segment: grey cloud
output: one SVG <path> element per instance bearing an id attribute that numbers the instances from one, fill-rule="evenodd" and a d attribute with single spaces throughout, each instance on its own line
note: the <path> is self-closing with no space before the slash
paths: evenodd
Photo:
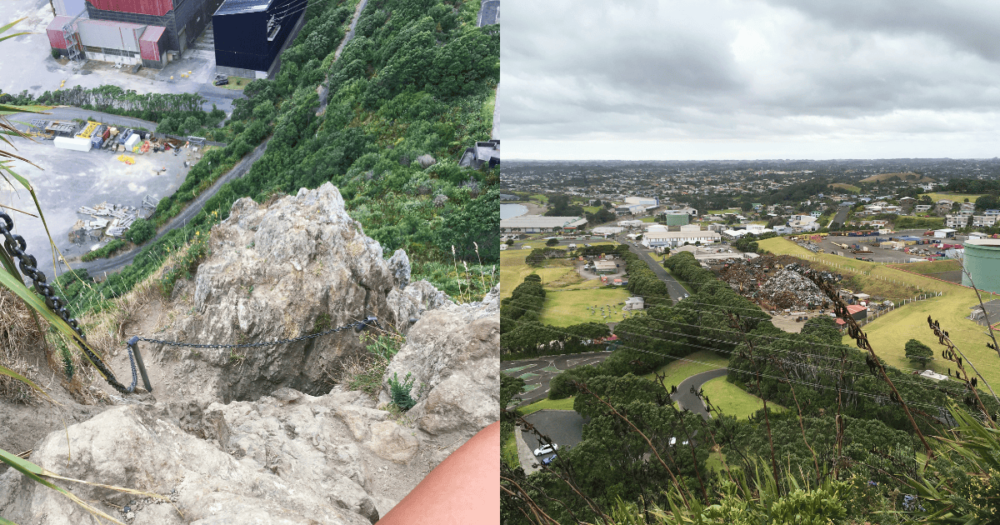
<path id="1" fill-rule="evenodd" d="M 993 8 L 984 10 L 966 35 L 955 28 L 962 21 L 976 18 L 976 11 L 959 6 L 934 25 L 934 15 L 925 8 L 890 21 L 892 10 L 864 6 L 874 2 L 819 2 L 711 0 L 696 2 L 647 1 L 627 2 L 554 1 L 505 4 L 501 52 L 502 136 L 509 140 L 700 140 L 795 140 L 801 136 L 902 141 L 909 134 L 940 133 L 943 144 L 959 134 L 982 136 L 982 130 L 993 129 L 1000 103 L 1000 89 L 996 88 L 1000 66 L 982 52 L 973 52 L 982 27 L 1000 21 Z"/>

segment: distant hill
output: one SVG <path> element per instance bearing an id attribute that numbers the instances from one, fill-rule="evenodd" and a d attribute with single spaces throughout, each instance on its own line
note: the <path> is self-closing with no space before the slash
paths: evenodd
<path id="1" fill-rule="evenodd" d="M 881 182 L 888 181 L 894 179 L 898 179 L 913 182 L 925 183 L 930 182 L 936 182 L 935 179 L 917 174 L 912 172 L 897 172 L 893 173 L 887 173 L 875 175 L 861 180 L 862 183 Z"/>

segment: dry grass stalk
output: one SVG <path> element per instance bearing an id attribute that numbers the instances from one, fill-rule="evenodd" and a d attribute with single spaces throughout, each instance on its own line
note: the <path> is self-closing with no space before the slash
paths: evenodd
<path id="1" fill-rule="evenodd" d="M 32 317 L 31 311 L 21 299 L 5 288 L 0 287 L 0 365 L 31 379 L 36 379 L 45 355 L 45 337 Z M 0 374 L 0 398 L 17 402 L 27 402 L 35 395 L 30 387 L 10 377 Z"/>

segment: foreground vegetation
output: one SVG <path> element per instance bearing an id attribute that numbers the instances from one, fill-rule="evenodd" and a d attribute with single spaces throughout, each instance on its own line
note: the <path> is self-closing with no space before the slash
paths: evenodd
<path id="1" fill-rule="evenodd" d="M 794 523 L 892 524 L 913 521 L 991 524 L 1000 503 L 1000 432 L 994 423 L 1000 404 L 968 370 L 970 361 L 981 371 L 1000 362 L 996 352 L 972 355 L 973 345 L 986 350 L 983 332 L 963 350 L 967 360 L 940 344 L 946 336 L 928 324 L 927 311 L 900 342 L 929 335 L 934 353 L 959 378 L 941 383 L 913 375 L 881 358 L 883 344 L 869 331 L 872 352 L 861 339 L 848 341 L 829 317 L 807 320 L 800 335 L 774 329 L 767 315 L 701 267 L 690 254 L 682 253 L 667 259 L 673 273 L 693 286 L 693 297 L 677 304 L 655 303 L 656 294 L 646 291 L 647 314 L 622 321 L 614 330 L 620 341 L 605 362 L 559 373 L 551 382 L 549 402 L 573 400 L 573 409 L 591 419 L 579 444 L 559 454 L 559 461 L 528 476 L 508 460 L 501 465 L 502 519 L 509 523 L 717 523 L 721 524 Z M 727 357 L 728 376 L 703 386 L 704 399 L 714 413 L 710 421 L 676 409 L 663 388 L 646 376 L 656 369 L 675 372 L 683 366 L 670 362 L 706 352 Z M 523 332 L 548 295 L 528 277 L 501 306 L 501 346 L 522 345 Z M 953 340 L 961 331 L 944 309 L 955 307 L 941 304 L 931 313 Z M 532 325 L 546 334 L 526 345 L 540 352 L 553 336 L 572 337 L 548 326 Z M 518 379 L 501 376 L 501 406 L 519 393 Z M 717 410 L 716 401 L 740 398 L 734 416 Z M 501 418 L 512 432 L 517 413 L 502 410 Z M 938 299 L 964 298 L 958 287 Z"/>

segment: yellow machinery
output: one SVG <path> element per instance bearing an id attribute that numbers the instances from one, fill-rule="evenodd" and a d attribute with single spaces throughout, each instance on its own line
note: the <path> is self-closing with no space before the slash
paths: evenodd
<path id="1" fill-rule="evenodd" d="M 90 139 L 92 134 L 95 130 L 101 124 L 98 122 L 88 121 L 87 126 L 76 136 L 79 138 Z"/>

